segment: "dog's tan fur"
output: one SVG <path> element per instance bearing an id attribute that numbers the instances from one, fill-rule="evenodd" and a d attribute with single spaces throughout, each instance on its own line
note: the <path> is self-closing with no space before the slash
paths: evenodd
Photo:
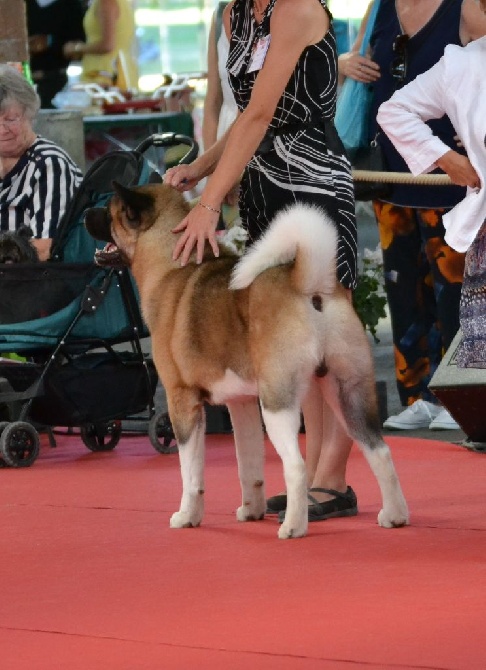
<path id="1" fill-rule="evenodd" d="M 97 239 L 113 240 L 124 263 L 130 266 L 140 293 L 142 311 L 151 335 L 154 362 L 168 397 L 169 412 L 179 447 L 183 485 L 181 509 L 172 516 L 171 527 L 198 526 L 202 520 L 204 485 L 204 400 L 228 406 L 233 424 L 242 492 L 242 504 L 236 515 L 242 521 L 262 518 L 266 509 L 263 481 L 263 437 L 258 400 L 269 436 L 283 461 L 288 500 L 286 519 L 278 531 L 281 538 L 305 536 L 307 529 L 307 506 L 305 469 L 298 445 L 301 400 L 316 372 L 328 401 L 354 439 L 360 444 L 380 485 L 384 504 L 377 521 L 385 528 L 408 524 L 408 511 L 388 449 L 380 434 L 371 352 L 366 335 L 341 286 L 335 280 L 335 231 L 322 212 L 322 232 L 332 240 L 327 260 L 312 258 L 312 248 L 296 235 L 296 250 L 290 250 L 276 223 L 236 268 L 237 258 L 224 247 L 216 260 L 209 248 L 201 265 L 192 261 L 182 268 L 172 258 L 176 238 L 172 230 L 189 210 L 181 195 L 166 185 L 153 185 L 128 189 L 118 188 L 109 206 L 110 217 L 90 209 L 86 217 L 87 228 Z M 283 216 L 306 216 L 305 208 Z"/>

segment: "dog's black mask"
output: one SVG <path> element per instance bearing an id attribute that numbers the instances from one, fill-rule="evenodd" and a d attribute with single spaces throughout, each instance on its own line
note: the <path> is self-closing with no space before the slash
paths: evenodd
<path id="1" fill-rule="evenodd" d="M 27 226 L 21 226 L 17 231 L 13 232 L 8 231 L 0 233 L 0 264 L 12 264 L 34 262 L 39 262 L 37 251 L 30 241 L 30 239 L 33 235 L 31 228 Z"/>
<path id="2" fill-rule="evenodd" d="M 86 229 L 94 239 L 108 243 L 104 249 L 95 251 L 95 261 L 97 265 L 114 267 L 130 264 L 124 253 L 117 248 L 111 233 L 112 220 L 110 212 L 110 201 L 105 208 L 93 208 L 86 210 L 84 220 Z M 142 212 L 152 208 L 154 203 L 153 196 L 135 189 L 124 186 L 113 180 L 112 184 L 115 192 L 114 198 L 118 198 L 121 210 L 125 215 L 126 224 L 131 227 L 136 228 L 140 225 Z"/>
<path id="3" fill-rule="evenodd" d="M 95 239 L 99 241 L 114 243 L 111 234 L 111 216 L 107 207 L 97 207 L 86 210 L 84 220 L 85 226 L 90 235 Z"/>
<path id="4" fill-rule="evenodd" d="M 95 239 L 107 243 L 103 249 L 99 249 L 95 251 L 95 263 L 102 267 L 118 267 L 126 264 L 122 254 L 115 244 L 111 234 L 111 219 L 109 207 L 101 207 L 91 208 L 86 211 L 84 219 L 85 226 L 90 235 Z"/>

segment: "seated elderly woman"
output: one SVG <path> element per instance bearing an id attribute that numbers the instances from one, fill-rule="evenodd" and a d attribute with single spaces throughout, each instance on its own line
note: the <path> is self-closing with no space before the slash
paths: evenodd
<path id="1" fill-rule="evenodd" d="M 13 66 L 0 65 L 0 231 L 15 231 L 23 225 L 29 226 L 33 233 L 33 242 L 38 252 L 40 260 L 48 260 L 53 236 L 66 207 L 82 179 L 82 173 L 64 150 L 52 142 L 36 135 L 32 125 L 40 106 L 40 100 L 34 89 Z"/>

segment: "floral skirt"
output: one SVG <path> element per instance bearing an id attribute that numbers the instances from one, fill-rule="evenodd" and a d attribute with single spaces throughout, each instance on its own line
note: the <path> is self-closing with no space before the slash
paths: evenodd
<path id="1" fill-rule="evenodd" d="M 459 367 L 486 368 L 486 219 L 466 255 L 464 279 L 462 287 L 460 305 L 460 322 L 462 334 L 462 339 L 456 353 L 456 362 Z"/>

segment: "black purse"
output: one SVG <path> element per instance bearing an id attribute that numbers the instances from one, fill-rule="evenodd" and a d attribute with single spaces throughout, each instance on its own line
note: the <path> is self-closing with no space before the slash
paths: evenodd
<path id="1" fill-rule="evenodd" d="M 387 167 L 384 155 L 381 147 L 378 141 L 378 134 L 370 143 L 368 147 L 360 148 L 355 155 L 352 164 L 353 170 L 376 172 L 387 172 Z M 385 198 L 391 193 L 392 185 L 393 184 L 379 181 L 362 181 L 354 179 L 355 200 L 360 201 L 366 201 Z"/>

